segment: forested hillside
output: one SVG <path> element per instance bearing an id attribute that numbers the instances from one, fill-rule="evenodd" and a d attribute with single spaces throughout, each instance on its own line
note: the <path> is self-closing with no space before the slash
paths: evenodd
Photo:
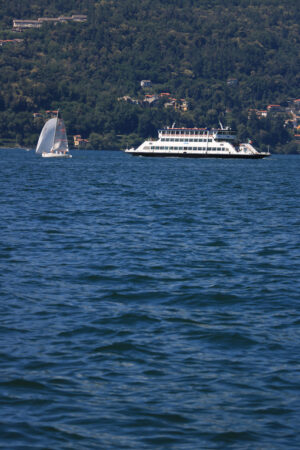
<path id="1" fill-rule="evenodd" d="M 177 126 L 216 126 L 219 122 L 236 128 L 241 138 L 251 137 L 262 150 L 269 144 L 272 151 L 297 152 L 299 148 L 294 140 L 295 131 L 284 124 L 287 117 L 279 113 L 258 119 L 255 114 L 249 115 L 249 109 L 265 110 L 269 104 L 278 104 L 287 107 L 291 101 L 300 97 L 300 10 L 296 1 L 288 0 L 105 0 L 0 0 L 0 40 L 23 39 L 20 43 L 8 42 L 0 47 L 0 79 L 1 83 L 0 102 L 0 143 L 17 142 L 23 145 L 35 145 L 43 120 L 33 118 L 33 114 L 59 108 L 65 119 L 69 136 L 78 134 L 90 140 L 90 146 L 96 148 L 119 148 L 125 145 L 140 142 L 146 137 L 155 135 L 158 127 L 176 122 Z M 12 19 L 33 19 L 74 14 L 87 14 L 87 23 L 46 23 L 40 28 L 20 32 L 12 31 Z M 140 103 L 135 104 L 119 100 L 123 95 L 140 100 L 147 94 L 167 93 L 178 99 L 185 99 L 188 103 L 188 111 L 165 107 L 163 100 L 152 106 Z M 140 85 L 140 80 L 151 80 L 152 86 L 145 91 Z"/>

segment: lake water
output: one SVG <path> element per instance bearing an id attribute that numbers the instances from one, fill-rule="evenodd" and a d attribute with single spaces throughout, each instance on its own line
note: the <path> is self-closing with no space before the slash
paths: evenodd
<path id="1" fill-rule="evenodd" d="M 300 156 L 276 156 L 263 160 L 205 160 L 137 158 L 118 152 L 74 152 L 71 160 L 50 160 L 37 157 L 33 152 L 1 149 L 0 186 L 0 291 L 1 295 L 0 352 L 0 447 L 4 449 L 271 449 L 299 449 L 300 326 L 299 309 L 300 286 L 299 195 Z"/>

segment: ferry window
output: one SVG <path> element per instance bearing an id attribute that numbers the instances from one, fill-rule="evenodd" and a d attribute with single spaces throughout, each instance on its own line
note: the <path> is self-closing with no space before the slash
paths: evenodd
<path id="1" fill-rule="evenodd" d="M 208 142 L 212 142 L 212 139 L 208 139 Z"/>

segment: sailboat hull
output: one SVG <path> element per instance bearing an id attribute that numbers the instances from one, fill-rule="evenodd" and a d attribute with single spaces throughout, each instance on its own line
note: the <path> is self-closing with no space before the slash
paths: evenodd
<path id="1" fill-rule="evenodd" d="M 64 153 L 60 152 L 54 153 L 48 152 L 50 153 L 44 152 L 42 153 L 42 157 L 49 158 L 58 158 L 56 157 L 65 158 L 71 158 L 72 156 L 72 155 L 68 153 Z"/>

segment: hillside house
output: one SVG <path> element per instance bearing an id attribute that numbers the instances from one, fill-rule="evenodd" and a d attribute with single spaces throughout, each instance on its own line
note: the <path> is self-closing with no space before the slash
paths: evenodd
<path id="1" fill-rule="evenodd" d="M 10 40 L 0 40 L 0 46 L 7 45 L 5 44 L 12 43 L 21 43 L 25 40 L 23 39 L 12 39 Z"/>
<path id="2" fill-rule="evenodd" d="M 175 109 L 176 109 L 177 103 L 176 105 L 176 100 L 174 99 L 170 99 L 170 101 L 166 102 L 164 105 L 165 108 L 167 108 L 171 107 Z"/>
<path id="3" fill-rule="evenodd" d="M 142 88 L 151 87 L 152 85 L 152 84 L 151 80 L 142 80 L 140 83 L 140 84 Z"/>
<path id="4" fill-rule="evenodd" d="M 38 22 L 43 23 L 41 24 L 46 23 L 50 23 L 57 24 L 59 20 L 58 18 L 53 18 L 41 17 L 43 18 L 38 18 Z"/>
<path id="5" fill-rule="evenodd" d="M 87 20 L 87 15 L 74 15 L 70 16 L 59 16 L 56 20 L 60 22 L 67 22 L 71 21 L 80 22 L 86 22 Z"/>
<path id="6" fill-rule="evenodd" d="M 176 110 L 187 111 L 188 109 L 188 102 L 184 99 L 178 100 L 175 98 L 169 98 L 167 102 L 164 105 L 165 108 L 172 107 Z"/>
<path id="7" fill-rule="evenodd" d="M 185 99 L 181 99 L 181 103 L 180 108 L 182 111 L 187 111 L 189 109 L 189 105 L 187 101 Z"/>
<path id="8" fill-rule="evenodd" d="M 128 103 L 135 104 L 140 104 L 141 102 L 140 100 L 131 98 L 130 96 L 126 95 L 127 96 L 120 97 L 119 96 L 118 101 L 124 101 Z"/>
<path id="9" fill-rule="evenodd" d="M 237 86 L 238 84 L 238 80 L 234 78 L 229 78 L 227 81 L 227 85 L 230 86 Z"/>
<path id="10" fill-rule="evenodd" d="M 283 112 L 283 109 L 281 105 L 268 105 L 267 107 L 267 111 L 271 113 L 278 113 Z"/>
<path id="11" fill-rule="evenodd" d="M 154 105 L 159 99 L 158 95 L 154 94 L 146 94 L 143 100 L 144 103 L 148 103 L 150 105 Z"/>
<path id="12" fill-rule="evenodd" d="M 72 20 L 76 22 L 86 22 L 87 20 L 87 15 L 72 15 Z"/>
<path id="13" fill-rule="evenodd" d="M 56 24 L 59 22 L 66 22 L 70 21 L 79 22 L 86 22 L 87 20 L 87 16 L 85 15 L 74 15 L 70 16 L 61 16 L 57 18 L 45 17 L 41 17 L 36 20 L 21 20 L 13 19 L 13 30 L 16 31 L 22 31 L 29 28 L 39 28 L 45 23 L 51 23 Z"/>
<path id="14" fill-rule="evenodd" d="M 13 30 L 16 31 L 21 31 L 25 29 L 35 28 L 39 28 L 43 25 L 42 24 L 40 21 L 36 20 L 20 20 L 14 19 L 13 22 Z"/>
<path id="15" fill-rule="evenodd" d="M 74 147 L 78 149 L 81 148 L 85 148 L 89 142 L 89 140 L 88 139 L 84 139 L 80 136 L 82 135 L 74 135 L 73 137 L 74 143 Z"/>
<path id="16" fill-rule="evenodd" d="M 263 118 L 267 117 L 268 113 L 268 111 L 266 110 L 250 109 L 248 111 L 248 119 L 249 117 L 250 119 L 252 114 L 256 115 L 256 117 L 260 119 Z"/>

